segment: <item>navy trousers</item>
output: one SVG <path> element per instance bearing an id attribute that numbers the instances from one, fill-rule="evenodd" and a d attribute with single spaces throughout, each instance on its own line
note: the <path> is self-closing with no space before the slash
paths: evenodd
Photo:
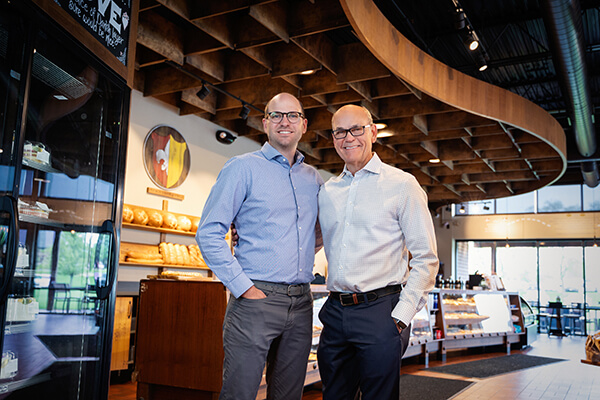
<path id="1" fill-rule="evenodd" d="M 410 337 L 410 327 L 402 330 L 402 335 L 398 332 L 395 322 L 391 316 L 392 310 L 398 302 L 399 294 L 393 294 L 378 299 L 367 304 L 344 306 L 337 300 L 329 298 L 320 311 L 319 317 L 324 326 L 320 338 L 317 356 L 323 387 L 323 400 L 354 400 L 358 391 L 362 392 L 362 400 L 398 400 L 400 391 L 399 387 L 401 362 L 402 356 L 408 345 Z"/>

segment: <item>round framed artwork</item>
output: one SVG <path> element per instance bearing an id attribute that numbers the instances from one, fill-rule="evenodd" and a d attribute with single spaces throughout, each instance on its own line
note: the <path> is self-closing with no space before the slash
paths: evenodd
<path id="1" fill-rule="evenodd" d="M 177 130 L 168 126 L 160 125 L 151 129 L 146 136 L 143 147 L 144 151 L 144 166 L 149 177 L 160 188 L 169 190 L 176 188 L 182 184 L 186 179 L 190 169 L 190 154 L 188 146 L 182 135 Z"/>

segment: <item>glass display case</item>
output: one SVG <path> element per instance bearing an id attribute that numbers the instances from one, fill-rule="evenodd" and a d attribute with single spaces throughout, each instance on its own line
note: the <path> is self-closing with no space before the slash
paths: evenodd
<path id="1" fill-rule="evenodd" d="M 411 345 L 424 342 L 428 340 L 432 340 L 433 338 L 431 322 L 429 308 L 427 304 L 416 314 L 411 323 L 411 330 L 410 343 Z"/>
<path id="2" fill-rule="evenodd" d="M 507 294 L 495 292 L 440 290 L 442 316 L 443 320 L 444 336 L 447 339 L 469 335 L 479 335 L 514 331 Z"/>
<path id="3" fill-rule="evenodd" d="M 125 148 L 129 90 L 123 81 L 48 18 L 26 2 L 0 1 L 0 99 L 3 128 L 0 133 L 0 300 L 2 363 L 0 370 L 0 398 L 91 399 L 104 398 L 108 387 L 116 262 Z"/>

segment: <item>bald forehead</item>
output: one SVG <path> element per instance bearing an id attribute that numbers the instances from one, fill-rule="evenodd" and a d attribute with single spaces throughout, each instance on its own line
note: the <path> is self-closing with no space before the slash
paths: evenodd
<path id="1" fill-rule="evenodd" d="M 343 119 L 347 121 L 348 119 L 352 119 L 357 121 L 357 123 L 366 118 L 368 124 L 372 122 L 372 118 L 369 112 L 366 108 L 360 106 L 352 105 L 346 105 L 337 110 L 334 114 L 332 118 L 332 128 L 335 129 L 336 127 L 336 121 Z"/>
<path id="2" fill-rule="evenodd" d="M 294 96 L 288 93 L 279 93 L 270 100 L 267 104 L 265 108 L 265 114 L 267 114 L 270 110 L 270 108 L 273 103 L 277 103 L 280 101 L 291 101 L 295 102 L 298 106 L 300 111 L 304 113 L 303 107 L 299 100 Z"/>

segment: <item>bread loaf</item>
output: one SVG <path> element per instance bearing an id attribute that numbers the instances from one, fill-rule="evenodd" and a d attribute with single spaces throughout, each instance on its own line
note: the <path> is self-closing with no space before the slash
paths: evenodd
<path id="1" fill-rule="evenodd" d="M 171 213 L 166 213 L 164 214 L 163 221 L 163 227 L 165 228 L 172 229 L 176 229 L 177 227 L 177 218 Z"/>
<path id="2" fill-rule="evenodd" d="M 190 219 L 186 216 L 180 216 L 178 217 L 177 218 L 177 229 L 184 231 L 190 231 L 191 229 L 192 224 Z"/>
<path id="3" fill-rule="evenodd" d="M 197 232 L 198 226 L 199 226 L 200 218 L 193 218 L 191 222 L 192 223 L 191 230 L 193 233 Z"/>
<path id="4" fill-rule="evenodd" d="M 124 206 L 123 211 L 123 222 L 130 223 L 132 223 L 134 219 L 134 214 L 132 209 L 128 206 Z"/>
<path id="5" fill-rule="evenodd" d="M 158 211 L 152 211 L 149 216 L 148 226 L 149 225 L 155 227 L 161 227 L 163 223 L 163 215 Z"/>
<path id="6" fill-rule="evenodd" d="M 167 262 L 169 264 L 176 265 L 177 263 L 177 253 L 174 244 L 169 242 L 167 245 L 168 249 L 167 253 L 168 257 Z"/>
<path id="7" fill-rule="evenodd" d="M 159 245 L 159 251 L 162 256 L 163 261 L 164 263 L 168 263 L 169 259 L 168 252 L 168 247 L 166 242 L 161 242 Z"/>
<path id="8" fill-rule="evenodd" d="M 186 246 L 182 245 L 180 245 L 181 253 L 182 251 L 183 260 L 183 264 L 186 265 L 192 265 L 191 259 L 188 248 Z"/>
<path id="9" fill-rule="evenodd" d="M 137 208 L 133 210 L 134 218 L 134 222 L 135 224 L 146 225 L 148 222 L 149 217 L 148 216 L 146 212 L 142 209 L 137 209 Z"/>

